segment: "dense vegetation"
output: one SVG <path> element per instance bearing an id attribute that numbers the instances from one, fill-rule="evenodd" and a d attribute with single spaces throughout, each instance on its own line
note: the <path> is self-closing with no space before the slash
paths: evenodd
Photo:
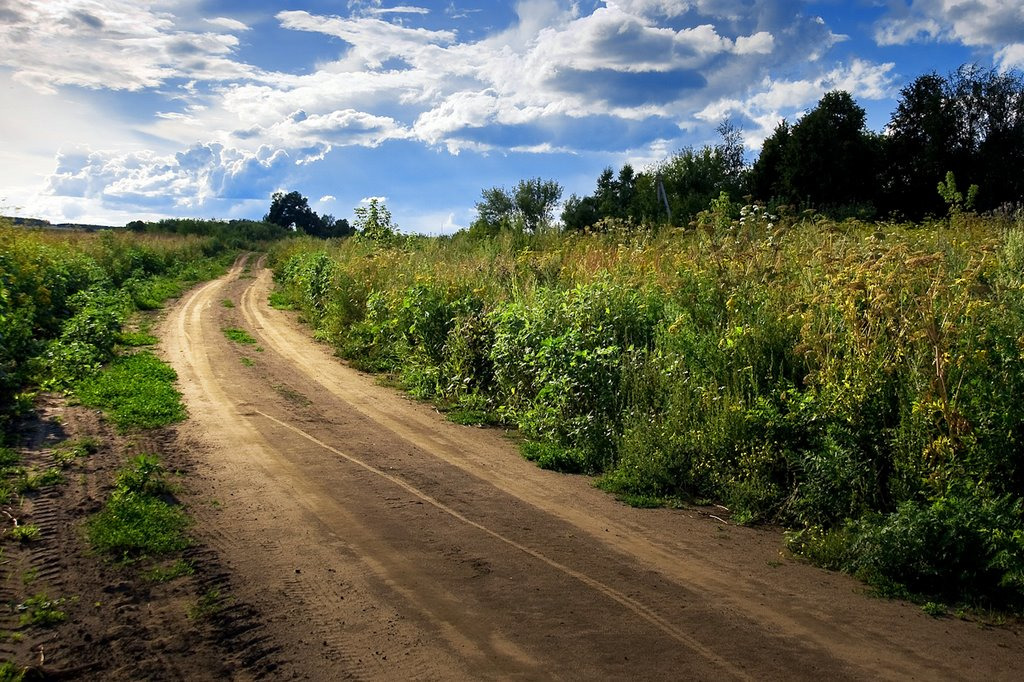
<path id="1" fill-rule="evenodd" d="M 140 335 L 123 332 L 122 327 L 131 311 L 157 308 L 166 297 L 177 295 L 190 283 L 214 276 L 233 253 L 221 236 L 188 236 L 56 230 L 33 230 L 0 224 L 0 424 L 29 402 L 24 390 L 34 384 L 51 389 L 83 388 L 83 395 L 102 404 L 104 390 L 124 393 L 120 387 L 109 388 L 94 380 L 102 366 L 114 359 L 116 346 L 137 345 Z M 145 400 L 155 405 L 159 402 L 149 393 Z M 118 361 L 119 366 L 143 359 Z M 146 410 L 140 401 L 136 408 Z"/>
<path id="2" fill-rule="evenodd" d="M 855 572 L 881 587 L 955 601 L 1017 607 L 1024 605 L 1024 465 L 1019 456 L 1024 430 L 1024 216 L 983 218 L 963 212 L 925 224 L 835 222 L 815 214 L 771 215 L 762 205 L 733 206 L 724 195 L 698 216 L 695 230 L 625 230 L 591 234 L 507 231 L 484 240 L 464 232 L 451 238 L 282 242 L 271 254 L 282 293 L 341 355 L 364 369 L 391 372 L 414 395 L 435 400 L 461 421 L 501 420 L 518 426 L 531 442 L 524 451 L 546 467 L 597 474 L 600 485 L 637 505 L 713 500 L 725 503 L 740 522 L 779 522 L 793 529 L 792 547 L 824 564 Z"/>

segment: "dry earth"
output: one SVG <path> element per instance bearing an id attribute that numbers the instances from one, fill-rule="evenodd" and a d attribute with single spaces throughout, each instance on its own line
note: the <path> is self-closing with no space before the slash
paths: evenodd
<path id="1" fill-rule="evenodd" d="M 193 453 L 195 486 L 218 504 L 197 505 L 198 530 L 229 572 L 233 596 L 259 613 L 262 635 L 279 660 L 276 674 L 313 679 L 585 679 L 606 678 L 667 679 L 1019 679 L 1024 647 L 1017 627 L 985 628 L 974 622 L 928 616 L 913 605 L 871 598 L 853 579 L 810 567 L 782 553 L 779 532 L 733 526 L 701 510 L 640 510 L 627 507 L 592 487 L 589 478 L 544 472 L 523 460 L 503 432 L 449 424 L 429 406 L 411 400 L 342 364 L 288 313 L 267 307 L 272 275 L 259 262 L 194 290 L 169 313 L 161 336 L 192 416 L 181 432 L 181 448 Z M 221 331 L 229 326 L 246 329 L 259 345 L 234 344 Z"/>

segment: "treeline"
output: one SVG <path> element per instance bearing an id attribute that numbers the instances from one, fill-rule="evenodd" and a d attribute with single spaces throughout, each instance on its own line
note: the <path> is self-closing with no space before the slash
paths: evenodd
<path id="1" fill-rule="evenodd" d="M 138 220 L 130 222 L 125 227 L 135 233 L 157 234 L 190 235 L 203 237 L 211 239 L 209 248 L 217 249 L 260 248 L 268 243 L 294 234 L 288 227 L 264 220 L 258 221 L 239 219 L 223 221 L 217 220 L 182 218 L 170 218 L 152 222 Z"/>
<path id="2" fill-rule="evenodd" d="M 926 224 L 837 222 L 816 214 L 771 215 L 762 205 L 737 206 L 720 196 L 694 220 L 700 229 L 646 231 L 620 227 L 592 233 L 508 230 L 483 240 L 468 232 L 449 238 L 408 238 L 393 243 L 357 238 L 329 245 L 308 238 L 278 243 L 270 256 L 282 292 L 325 339 L 359 368 L 390 373 L 412 394 L 435 401 L 459 422 L 515 424 L 527 438 L 524 454 L 551 468 L 596 474 L 600 485 L 636 505 L 712 500 L 728 506 L 737 521 L 782 523 L 792 529 L 791 547 L 823 565 L 850 570 L 891 593 L 1002 608 L 1024 609 L 1024 463 L 1018 455 L 1024 439 L 1024 298 L 1024 218 L 961 213 Z"/>
<path id="3" fill-rule="evenodd" d="M 959 207 L 989 212 L 1024 200 L 1024 80 L 1018 72 L 1001 73 L 966 65 L 947 77 L 932 73 L 921 76 L 902 89 L 898 105 L 884 131 L 878 133 L 867 130 L 865 112 L 846 91 L 828 92 L 813 109 L 792 125 L 783 120 L 763 144 L 756 162 L 747 168 L 739 132 L 727 122 L 718 128 L 723 141 L 717 146 L 683 150 L 651 168 L 638 173 L 628 164 L 616 172 L 610 167 L 603 172 L 592 195 L 568 197 L 561 218 L 565 230 L 599 229 L 616 221 L 637 225 L 686 225 L 724 191 L 734 203 L 747 196 L 768 206 L 772 211 L 812 209 L 832 217 L 920 219 L 946 214 L 958 192 L 951 184 L 959 185 Z M 943 196 L 936 188 L 941 181 L 948 187 Z"/>

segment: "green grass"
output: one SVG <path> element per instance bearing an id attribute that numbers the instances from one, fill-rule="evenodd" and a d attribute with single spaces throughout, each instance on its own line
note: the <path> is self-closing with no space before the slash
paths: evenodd
<path id="1" fill-rule="evenodd" d="M 214 615 L 223 608 L 226 600 L 218 588 L 211 588 L 197 600 L 196 604 L 189 608 L 187 612 L 187 617 L 192 620 L 201 620 L 206 619 Z"/>
<path id="2" fill-rule="evenodd" d="M 154 582 L 160 583 L 169 582 L 179 577 L 191 575 L 195 574 L 195 567 L 191 561 L 184 559 L 178 559 L 172 562 L 167 562 L 153 567 L 143 573 L 144 579 Z"/>
<path id="3" fill-rule="evenodd" d="M 140 331 L 122 331 L 117 336 L 117 341 L 120 345 L 128 347 L 137 347 L 154 345 L 158 342 L 158 338 L 148 333 Z"/>
<path id="4" fill-rule="evenodd" d="M 26 670 L 24 668 L 20 667 L 11 661 L 5 661 L 0 664 L 0 682 L 23 682 Z"/>
<path id="5" fill-rule="evenodd" d="M 91 518 L 87 525 L 87 536 L 94 549 L 121 561 L 129 562 L 148 557 L 164 556 L 185 548 L 190 543 L 184 533 L 190 522 L 182 507 L 164 499 L 171 489 L 165 478 L 165 472 L 155 455 L 140 455 L 117 474 L 115 489 L 103 510 Z"/>
<path id="6" fill-rule="evenodd" d="M 281 310 L 294 310 L 294 307 L 287 295 L 284 291 L 276 290 L 269 293 L 268 302 L 271 308 Z"/>
<path id="7" fill-rule="evenodd" d="M 34 626 L 48 628 L 58 625 L 66 620 L 67 614 L 58 608 L 66 601 L 62 599 L 51 599 L 42 592 L 27 599 L 15 608 L 22 613 L 19 624 L 23 627 Z"/>
<path id="8" fill-rule="evenodd" d="M 54 460 L 57 465 L 62 468 L 66 468 L 72 465 L 76 460 L 88 457 L 96 453 L 101 445 L 99 440 L 90 436 L 65 441 L 54 447 L 53 454 Z"/>
<path id="9" fill-rule="evenodd" d="M 249 333 L 242 329 L 236 328 L 224 328 L 222 331 L 228 339 L 234 342 L 242 344 L 255 344 L 258 342 Z"/>
<path id="10" fill-rule="evenodd" d="M 149 495 L 119 491 L 112 495 L 105 508 L 89 521 L 87 533 L 91 544 L 99 551 L 121 561 L 128 562 L 146 557 L 161 556 L 184 549 L 189 543 L 184 531 L 189 526 L 189 520 L 181 507 Z"/>
<path id="11" fill-rule="evenodd" d="M 250 358 L 244 356 L 240 358 L 240 362 L 247 367 L 251 367 L 255 365 L 255 361 Z"/>
<path id="12" fill-rule="evenodd" d="M 14 540 L 21 543 L 28 543 L 36 541 L 40 536 L 41 532 L 38 526 L 31 524 L 23 524 L 14 527 L 10 532 L 10 537 Z"/>
<path id="13" fill-rule="evenodd" d="M 20 463 L 21 459 L 20 455 L 13 449 L 5 447 L 0 447 L 0 467 L 8 467 L 15 466 Z"/>
<path id="14" fill-rule="evenodd" d="M 150 352 L 145 351 L 138 353 L 119 357 L 100 375 L 80 382 L 74 390 L 83 405 L 103 409 L 111 420 L 121 429 L 158 427 L 184 420 L 187 414 L 180 395 L 172 383 L 178 378 L 173 369 Z"/>
<path id="15" fill-rule="evenodd" d="M 222 307 L 230 309 L 235 307 L 234 302 L 230 299 L 226 298 L 221 300 L 221 305 Z"/>

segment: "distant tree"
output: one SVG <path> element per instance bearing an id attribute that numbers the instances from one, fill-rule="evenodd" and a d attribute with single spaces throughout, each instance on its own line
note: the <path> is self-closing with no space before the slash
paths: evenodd
<path id="1" fill-rule="evenodd" d="M 551 223 L 555 209 L 561 197 L 562 189 L 561 185 L 555 181 L 536 178 L 519 181 L 511 192 L 503 188 L 497 187 L 481 190 L 481 199 L 476 205 L 478 217 L 474 224 L 474 233 L 495 233 L 503 229 L 518 228 L 533 232 Z"/>
<path id="2" fill-rule="evenodd" d="M 706 146 L 700 149 L 685 148 L 651 170 L 652 182 L 639 183 L 648 196 L 641 195 L 640 203 L 657 216 L 664 216 L 663 203 L 657 196 L 659 179 L 663 187 L 671 210 L 672 222 L 677 225 L 685 225 L 698 213 L 708 207 L 711 201 L 719 198 L 723 191 L 738 199 L 741 190 L 738 175 L 722 148 Z"/>
<path id="3" fill-rule="evenodd" d="M 517 185 L 514 192 L 514 199 L 516 215 L 520 218 L 524 227 L 528 231 L 533 232 L 552 223 L 554 211 L 561 197 L 562 191 L 562 186 L 554 180 L 543 180 L 536 178 L 527 180 L 521 180 Z"/>
<path id="4" fill-rule="evenodd" d="M 949 171 L 965 172 L 954 159 L 956 123 L 948 96 L 946 80 L 934 73 L 920 76 L 901 90 L 901 98 L 887 128 L 886 147 L 886 166 L 884 185 L 887 211 L 898 210 L 908 218 L 919 219 L 930 213 L 939 214 L 943 208 L 941 199 L 935 191 L 936 183 Z"/>
<path id="5" fill-rule="evenodd" d="M 356 216 L 354 227 L 361 236 L 380 242 L 388 242 L 393 240 L 397 234 L 398 226 L 393 223 L 391 213 L 384 203 L 373 197 L 366 206 L 361 206 L 354 209 Z"/>
<path id="6" fill-rule="evenodd" d="M 816 106 L 791 127 L 783 121 L 763 144 L 761 155 L 751 170 L 749 186 L 757 199 L 784 201 L 816 208 L 828 212 L 845 211 L 858 206 L 873 212 L 877 200 L 881 159 L 881 139 L 866 129 L 866 113 L 846 91 L 832 91 L 823 96 Z"/>
<path id="7" fill-rule="evenodd" d="M 515 213 L 515 202 L 511 194 L 502 187 L 492 187 L 481 191 L 481 200 L 476 203 L 478 230 L 493 234 L 505 229 L 512 227 Z"/>
<path id="8" fill-rule="evenodd" d="M 564 229 L 570 231 L 581 231 L 596 224 L 601 218 L 597 200 L 591 196 L 582 197 L 572 194 L 565 202 L 561 215 L 561 219 Z"/>
<path id="9" fill-rule="evenodd" d="M 315 235 L 324 238 L 336 238 L 352 236 L 355 232 L 355 229 L 351 227 L 347 219 L 336 219 L 333 215 L 325 214 L 319 218 L 320 224 Z"/>
<path id="10" fill-rule="evenodd" d="M 816 107 L 802 118 L 793 128 L 788 153 L 789 184 L 797 199 L 803 199 L 812 206 L 824 209 L 862 203 L 870 203 L 874 201 L 878 166 L 874 143 L 865 125 L 866 113 L 846 91 L 832 91 L 824 95 Z"/>
<path id="11" fill-rule="evenodd" d="M 322 226 L 319 217 L 308 205 L 308 200 L 297 191 L 287 193 L 277 192 L 272 195 L 272 200 L 269 212 L 264 217 L 264 221 L 300 231 L 312 235 L 316 235 Z"/>

